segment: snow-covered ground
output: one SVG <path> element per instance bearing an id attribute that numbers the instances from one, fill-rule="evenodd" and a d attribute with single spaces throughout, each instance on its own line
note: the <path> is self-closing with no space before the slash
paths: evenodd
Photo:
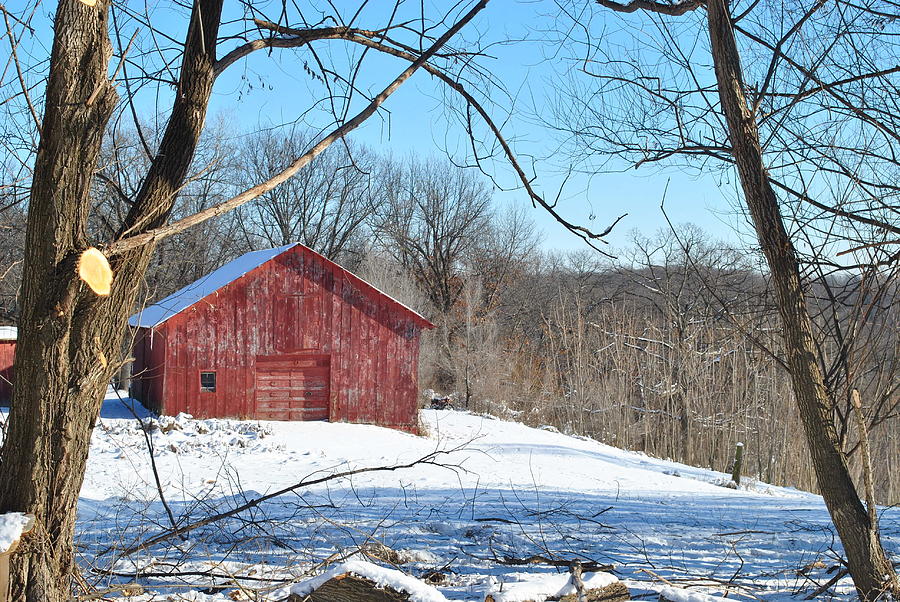
<path id="1" fill-rule="evenodd" d="M 137 405 L 145 427 L 113 395 L 105 404 L 94 437 L 79 509 L 77 544 L 85 576 L 98 590 L 137 580 L 146 593 L 131 600 L 167 599 L 218 600 L 248 599 L 344 559 L 374 559 L 418 577 L 437 572 L 431 582 L 450 600 L 483 600 L 486 593 L 538 574 L 566 571 L 542 564 L 514 565 L 510 560 L 534 557 L 610 564 L 635 596 L 683 586 L 691 592 L 734 598 L 801 599 L 832 577 L 839 545 L 819 496 L 758 483 L 741 490 L 725 489 L 726 475 L 623 451 L 590 440 L 462 412 L 426 410 L 422 416 L 429 432 L 424 438 L 367 425 L 152 418 Z M 427 456 L 428 462 L 400 470 L 363 473 L 302 488 L 141 551 L 126 554 L 122 551 L 166 531 L 171 525 L 154 480 L 145 432 L 149 437 L 164 496 L 179 527 L 239 506 L 268 493 L 335 472 L 408 463 Z M 900 509 L 881 514 L 885 543 L 900 561 Z M 835 590 L 850 600 L 853 585 L 843 578 Z"/>

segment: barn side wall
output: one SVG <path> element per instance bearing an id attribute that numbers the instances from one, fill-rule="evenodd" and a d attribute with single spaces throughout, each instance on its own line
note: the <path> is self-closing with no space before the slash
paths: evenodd
<path id="1" fill-rule="evenodd" d="M 197 417 L 256 418 L 256 359 L 276 356 L 307 357 L 323 355 L 330 357 L 329 397 L 329 420 L 374 423 L 415 432 L 418 406 L 417 371 L 420 326 L 411 321 L 408 313 L 336 266 L 329 264 L 303 247 L 297 247 L 264 264 L 165 322 L 167 344 L 165 359 L 165 413 L 187 412 Z M 216 392 L 200 392 L 200 371 L 216 372 Z"/>
<path id="2" fill-rule="evenodd" d="M 164 395 L 164 370 L 166 347 L 166 326 L 155 329 L 140 328 L 136 331 L 133 353 L 135 359 L 132 365 L 132 380 L 130 394 L 137 399 L 147 408 L 160 414 L 169 413 L 163 405 Z"/>
<path id="3" fill-rule="evenodd" d="M 12 394 L 12 386 L 14 371 L 13 365 L 14 365 L 15 346 L 16 342 L 11 340 L 0 340 L 0 404 L 5 404 L 10 401 Z"/>

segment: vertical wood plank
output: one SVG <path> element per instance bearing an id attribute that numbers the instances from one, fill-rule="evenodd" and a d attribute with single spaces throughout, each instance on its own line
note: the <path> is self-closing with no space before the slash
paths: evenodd
<path id="1" fill-rule="evenodd" d="M 359 307 L 359 301 L 352 286 L 349 291 L 347 302 L 351 316 L 349 328 L 350 336 L 349 352 L 346 357 L 348 370 L 347 375 L 348 381 L 347 385 L 348 403 L 346 420 L 356 423 L 359 419 L 362 394 L 362 386 L 361 357 L 360 350 L 362 343 L 362 333 L 364 325 Z"/>

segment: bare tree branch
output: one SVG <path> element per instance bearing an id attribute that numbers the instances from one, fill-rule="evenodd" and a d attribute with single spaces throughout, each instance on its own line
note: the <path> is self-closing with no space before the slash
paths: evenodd
<path id="1" fill-rule="evenodd" d="M 633 0 L 626 4 L 619 3 L 612 0 L 596 0 L 597 4 L 620 13 L 632 13 L 638 10 L 672 16 L 679 16 L 705 5 L 705 0 L 682 0 L 671 4 L 653 1 L 654 0 Z"/>
<path id="2" fill-rule="evenodd" d="M 441 47 L 480 12 L 487 4 L 488 0 L 482 0 L 451 27 L 427 50 L 385 88 L 361 111 L 350 120 L 334 130 L 280 173 L 267 180 L 220 204 L 173 223 L 136 235 L 120 239 L 106 248 L 106 253 L 111 256 L 152 243 L 177 233 L 209 219 L 227 212 L 255 198 L 291 177 L 337 140 L 341 139 L 364 122 L 407 80 Z"/>

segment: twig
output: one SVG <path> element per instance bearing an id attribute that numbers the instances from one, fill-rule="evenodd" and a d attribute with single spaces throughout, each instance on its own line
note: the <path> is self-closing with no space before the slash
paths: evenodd
<path id="1" fill-rule="evenodd" d="M 42 135 L 42 125 L 28 92 L 28 87 L 25 81 L 16 49 L 17 45 L 17 41 L 13 33 L 9 20 L 7 10 L 0 4 L 2 10 L 10 42 L 11 53 L 23 94 L 39 135 Z"/>
<path id="2" fill-rule="evenodd" d="M 841 256 L 865 249 L 888 245 L 900 244 L 900 239 L 896 239 L 894 240 L 888 240 L 871 243 L 866 244 L 847 249 L 841 251 L 836 254 L 837 256 Z"/>
<path id="3" fill-rule="evenodd" d="M 873 472 L 869 444 L 869 439 L 864 416 L 862 411 L 861 400 L 859 393 L 857 389 L 853 389 L 851 395 L 853 408 L 858 422 L 860 444 L 861 444 L 864 483 L 867 508 L 870 522 L 869 526 L 870 532 L 877 532 L 878 526 L 877 507 L 875 501 Z"/>
<path id="4" fill-rule="evenodd" d="M 127 54 L 131 47 L 137 35 L 138 31 L 136 29 L 120 59 L 119 65 L 110 80 L 110 84 L 114 84 L 117 77 L 125 62 Z M 86 102 L 86 106 L 91 106 L 99 94 L 102 90 L 102 86 L 98 84 Z"/>
<path id="5" fill-rule="evenodd" d="M 714 533 L 713 536 L 721 537 L 730 536 L 750 534 L 760 534 L 773 535 L 778 533 L 772 531 L 750 530 L 742 530 L 738 531 L 717 533 Z"/>
<path id="6" fill-rule="evenodd" d="M 805 598 L 805 600 L 812 600 L 818 598 L 823 593 L 829 589 L 841 579 L 846 576 L 849 572 L 848 568 L 843 568 L 831 579 L 823 585 L 818 588 L 812 593 Z"/>
<path id="7" fill-rule="evenodd" d="M 649 569 L 644 568 L 640 568 L 636 570 L 639 572 L 643 572 L 648 574 L 655 579 L 664 583 L 672 587 L 678 587 L 677 585 L 663 577 L 657 573 Z"/>
<path id="8" fill-rule="evenodd" d="M 157 578 L 198 577 L 203 577 L 249 581 L 276 583 L 284 583 L 293 581 L 296 577 L 274 577 L 270 578 L 246 575 L 236 575 L 225 573 L 219 573 L 212 571 L 186 571 L 166 572 L 162 571 L 150 572 L 139 571 L 135 572 L 122 572 L 104 569 L 94 568 L 92 572 L 99 575 L 130 578 L 134 579 Z"/>
<path id="9" fill-rule="evenodd" d="M 508 565 L 525 565 L 540 564 L 557 567 L 563 567 L 568 568 L 572 566 L 573 560 L 561 559 L 553 559 L 539 555 L 534 555 L 523 558 L 519 558 L 506 555 L 502 557 L 494 557 L 495 561 L 501 564 Z M 600 564 L 594 561 L 579 561 L 583 571 L 592 572 L 609 572 L 615 570 L 614 565 Z"/>

